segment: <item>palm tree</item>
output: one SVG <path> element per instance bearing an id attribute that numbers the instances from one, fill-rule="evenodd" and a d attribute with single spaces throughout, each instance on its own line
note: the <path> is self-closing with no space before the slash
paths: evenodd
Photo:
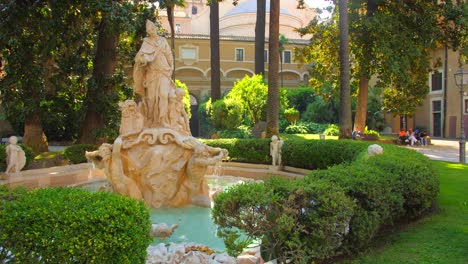
<path id="1" fill-rule="evenodd" d="M 268 78 L 268 97 L 267 120 L 267 135 L 270 136 L 279 134 L 279 86 L 278 82 L 279 62 L 279 28 L 280 6 L 280 0 L 270 1 L 270 13 L 269 46 L 269 63 L 268 67 L 269 71 Z"/>
<path id="2" fill-rule="evenodd" d="M 257 12 L 256 16 L 255 37 L 255 74 L 260 74 L 264 76 L 265 74 L 264 56 L 265 38 L 266 13 L 266 0 L 257 0 Z"/>
<path id="3" fill-rule="evenodd" d="M 339 0 L 339 10 L 340 48 L 339 52 L 340 62 L 340 97 L 339 120 L 340 131 L 339 138 L 351 138 L 352 134 L 352 128 L 350 88 L 350 76 L 349 53 L 349 34 L 347 0 Z"/>
<path id="4" fill-rule="evenodd" d="M 284 45 L 288 43 L 290 41 L 282 34 L 280 34 L 279 41 L 279 47 L 280 61 L 281 69 L 280 67 L 281 77 L 281 87 L 282 89 L 284 85 L 283 84 L 283 57 Z"/>
<path id="5" fill-rule="evenodd" d="M 175 39 L 174 18 L 174 11 L 176 6 L 183 7 L 185 6 L 185 0 L 159 0 L 159 7 L 163 9 L 165 8 L 167 12 L 167 15 L 170 28 L 171 40 L 171 46 L 174 64 L 175 65 Z M 175 80 L 175 66 L 174 68 L 172 74 L 172 79 Z"/>
<path id="6" fill-rule="evenodd" d="M 211 63 L 211 98 L 213 102 L 221 98 L 220 77 L 220 59 L 219 26 L 219 4 L 217 0 L 213 0 L 210 4 L 210 41 Z"/>

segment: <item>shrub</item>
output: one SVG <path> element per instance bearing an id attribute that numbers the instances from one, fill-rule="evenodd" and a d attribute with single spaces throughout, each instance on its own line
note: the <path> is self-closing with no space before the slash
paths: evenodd
<path id="1" fill-rule="evenodd" d="M 214 221 L 222 231 L 238 232 L 242 230 L 247 237 L 254 239 L 261 240 L 262 254 L 267 261 L 276 257 L 281 264 L 287 259 L 294 263 L 310 263 L 315 259 L 324 259 L 332 255 L 341 244 L 348 231 L 349 223 L 354 206 L 352 201 L 344 195 L 343 190 L 339 187 L 330 185 L 327 181 L 318 181 L 305 184 L 301 181 L 291 181 L 274 178 L 264 184 L 250 183 L 239 185 L 222 193 L 215 198 L 215 205 L 212 212 Z"/>
<path id="2" fill-rule="evenodd" d="M 311 122 L 302 121 L 297 124 L 300 125 L 305 126 L 307 129 L 308 133 L 315 134 L 321 134 L 328 128 L 329 124 L 322 124 Z"/>
<path id="3" fill-rule="evenodd" d="M 308 130 L 306 126 L 300 125 L 289 125 L 284 131 L 284 133 L 291 134 L 307 134 L 308 132 Z"/>
<path id="4" fill-rule="evenodd" d="M 212 111 L 211 122 L 215 128 L 220 129 L 234 129 L 242 124 L 243 118 L 242 114 L 243 110 L 242 105 L 232 99 L 226 98 L 215 101 L 212 106 Z"/>
<path id="5" fill-rule="evenodd" d="M 339 126 L 334 124 L 330 124 L 326 130 L 324 132 L 325 135 L 330 136 L 339 136 Z"/>
<path id="6" fill-rule="evenodd" d="M 400 216 L 403 210 L 403 198 L 397 187 L 398 183 L 396 178 L 375 167 L 360 162 L 356 162 L 351 164 L 341 164 L 330 168 L 326 170 L 318 170 L 314 171 L 307 177 L 306 181 L 315 181 L 318 179 L 325 179 L 329 180 L 335 184 L 343 187 L 347 195 L 356 201 L 359 209 L 355 212 L 351 221 L 351 227 L 350 232 L 343 247 L 345 251 L 350 252 L 358 250 L 362 248 L 368 244 L 370 240 L 374 238 L 381 226 L 388 225 L 392 223 L 394 219 Z"/>
<path id="7" fill-rule="evenodd" d="M 229 150 L 229 158 L 234 161 L 241 162 L 251 163 L 266 164 L 271 164 L 271 158 L 269 155 L 269 150 L 270 148 L 269 143 L 272 141 L 269 139 L 219 139 L 217 140 L 204 140 L 203 142 L 209 146 L 223 148 Z"/>
<path id="8" fill-rule="evenodd" d="M 420 216 L 429 209 L 435 201 L 439 188 L 439 182 L 428 159 L 419 153 L 390 145 L 384 145 L 384 154 L 370 157 L 366 153 L 368 142 L 345 140 L 290 140 L 285 141 L 282 152 L 284 164 L 296 167 L 322 169 L 313 171 L 303 179 L 291 181 L 278 179 L 268 180 L 263 184 L 246 184 L 233 187 L 216 197 L 213 212 L 214 221 L 220 226 L 222 238 L 230 240 L 229 247 L 237 245 L 232 238 L 240 238 L 242 234 L 253 239 L 261 240 L 262 254 L 268 258 L 277 258 L 280 262 L 287 259 L 294 263 L 310 263 L 330 258 L 342 254 L 354 253 L 367 247 L 377 234 L 401 219 L 414 218 Z M 229 146 L 233 147 L 240 142 L 232 141 Z"/>
<path id="9" fill-rule="evenodd" d="M 64 152 L 64 157 L 71 162 L 71 163 L 76 164 L 87 162 L 87 160 L 85 156 L 85 151 L 93 151 L 97 149 L 98 147 L 94 145 L 88 144 L 78 144 L 67 147 Z"/>
<path id="10" fill-rule="evenodd" d="M 386 172 L 386 174 L 397 178 L 399 182 L 397 186 L 402 194 L 404 199 L 404 213 L 410 218 L 418 217 L 429 208 L 430 208 L 439 191 L 439 181 L 435 174 L 430 161 L 428 158 L 414 151 L 391 145 L 385 145 L 384 151 L 388 155 L 378 155 L 366 161 L 366 165 L 375 167 Z M 387 158 L 391 155 L 391 159 Z"/>
<path id="11" fill-rule="evenodd" d="M 290 166 L 308 169 L 324 169 L 330 166 L 341 163 L 354 161 L 358 155 L 360 153 L 365 149 L 367 145 L 358 142 L 346 140 L 302 140 L 297 139 L 285 141 L 282 150 L 282 159 L 284 164 Z"/>
<path id="12" fill-rule="evenodd" d="M 378 132 L 374 130 L 369 130 L 367 126 L 366 125 L 364 132 L 365 135 L 370 135 L 374 136 L 378 138 L 380 138 L 380 136 L 379 132 Z"/>
<path id="13" fill-rule="evenodd" d="M 146 250 L 151 240 L 149 234 L 150 230 L 149 213 L 144 204 L 133 199 L 109 193 L 91 193 L 80 189 L 66 188 L 48 188 L 30 191 L 16 197 L 4 203 L 0 210 L 0 247 L 11 251 L 14 257 L 10 262 L 21 263 L 37 263 L 39 259 L 48 263 L 144 263 L 146 256 Z"/>
<path id="14" fill-rule="evenodd" d="M 286 91 L 286 95 L 290 106 L 295 108 L 296 109 L 301 113 L 303 113 L 306 109 L 309 102 L 313 101 L 314 97 L 314 92 L 313 88 L 309 87 L 298 87 L 300 88 L 290 89 L 285 89 Z"/>
<path id="15" fill-rule="evenodd" d="M 189 91 L 186 84 L 183 82 L 177 79 L 176 78 L 175 83 L 176 87 L 184 89 L 185 93 L 183 99 L 184 106 L 187 114 L 190 119 L 192 115 L 191 111 L 190 96 Z"/>
<path id="16" fill-rule="evenodd" d="M 299 111 L 293 108 L 289 108 L 284 110 L 284 115 L 287 121 L 292 124 L 295 125 L 298 120 L 299 120 L 300 116 L 300 115 Z"/>
<path id="17" fill-rule="evenodd" d="M 238 138 L 245 139 L 252 138 L 252 132 L 250 128 L 250 127 L 243 125 L 240 126 L 234 129 L 230 129 L 222 130 L 218 131 L 219 135 L 218 137 L 221 138 Z"/>
<path id="18" fill-rule="evenodd" d="M 22 144 L 18 144 L 23 150 L 25 152 L 26 160 L 25 169 L 34 159 L 35 155 L 31 148 Z M 0 145 L 0 172 L 4 172 L 6 169 L 6 146 L 8 145 Z"/>

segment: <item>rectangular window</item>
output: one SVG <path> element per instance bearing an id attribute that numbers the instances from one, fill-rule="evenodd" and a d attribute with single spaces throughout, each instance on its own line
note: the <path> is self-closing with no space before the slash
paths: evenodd
<path id="1" fill-rule="evenodd" d="M 264 49 L 264 62 L 267 63 L 268 63 L 268 58 L 269 60 L 268 55 L 268 49 Z"/>
<path id="2" fill-rule="evenodd" d="M 464 110 L 465 114 L 468 114 L 468 99 L 465 99 L 465 112 Z"/>
<path id="3" fill-rule="evenodd" d="M 441 137 L 442 135 L 442 117 L 441 113 L 442 107 L 442 101 L 440 100 L 436 100 L 432 101 L 432 118 L 433 124 L 432 129 L 432 133 L 434 137 Z"/>
<path id="4" fill-rule="evenodd" d="M 242 62 L 243 60 L 244 62 L 244 49 L 242 48 L 236 48 L 235 51 L 235 55 L 236 61 Z"/>
<path id="5" fill-rule="evenodd" d="M 287 50 L 283 52 L 283 63 L 291 63 L 291 51 L 289 50 Z"/>
<path id="6" fill-rule="evenodd" d="M 181 33 L 181 24 L 176 24 L 175 27 L 175 33 Z"/>
<path id="7" fill-rule="evenodd" d="M 192 48 L 184 47 L 182 48 L 181 49 L 181 58 L 187 60 L 196 60 L 197 58 L 197 50 L 196 48 Z"/>
<path id="8" fill-rule="evenodd" d="M 442 72 L 436 72 L 431 74 L 431 91 L 441 91 L 442 89 Z"/>

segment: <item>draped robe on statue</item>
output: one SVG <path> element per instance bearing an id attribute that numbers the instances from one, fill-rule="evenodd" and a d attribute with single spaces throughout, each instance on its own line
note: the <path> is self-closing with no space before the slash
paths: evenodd
<path id="1" fill-rule="evenodd" d="M 144 114 L 146 118 L 145 127 L 170 127 L 168 110 L 169 98 L 175 96 L 175 85 L 171 78 L 171 74 L 174 66 L 171 50 L 165 38 L 157 36 L 151 36 L 145 38 L 142 46 L 136 56 L 134 68 L 134 92 L 142 98 Z"/>

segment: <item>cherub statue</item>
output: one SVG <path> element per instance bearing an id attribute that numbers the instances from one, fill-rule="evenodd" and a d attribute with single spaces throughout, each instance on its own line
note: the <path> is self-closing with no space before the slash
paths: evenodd
<path id="1" fill-rule="evenodd" d="M 280 140 L 277 135 L 273 135 L 271 139 L 272 140 L 270 144 L 270 156 L 272 156 L 272 165 L 275 166 L 280 166 L 282 162 L 281 157 L 281 151 L 284 141 Z"/>
<path id="2" fill-rule="evenodd" d="M 14 174 L 18 176 L 20 172 L 21 168 L 22 170 L 25 165 L 26 161 L 25 153 L 21 147 L 16 144 L 18 140 L 16 136 L 12 136 L 8 139 L 10 144 L 6 147 L 7 164 L 7 168 L 5 172 L 8 175 L 12 175 Z"/>
<path id="3" fill-rule="evenodd" d="M 171 128 L 184 133 L 185 134 L 190 134 L 189 123 L 189 119 L 187 114 L 185 110 L 185 106 L 183 102 L 183 98 L 185 94 L 185 90 L 181 88 L 177 88 L 175 92 L 175 97 L 170 97 L 170 118 Z"/>

